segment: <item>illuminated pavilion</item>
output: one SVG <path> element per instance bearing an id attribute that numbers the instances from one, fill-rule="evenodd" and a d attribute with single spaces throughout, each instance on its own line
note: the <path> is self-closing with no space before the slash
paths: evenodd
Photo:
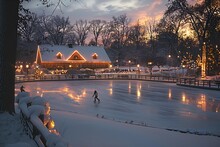
<path id="1" fill-rule="evenodd" d="M 93 46 L 75 46 L 55 45 L 39 45 L 37 49 L 36 59 L 36 63 L 42 67 L 44 68 L 51 69 L 71 69 L 69 68 L 76 69 L 87 68 L 92 69 L 103 68 L 107 68 L 110 66 L 111 62 L 104 48 L 103 47 Z"/>

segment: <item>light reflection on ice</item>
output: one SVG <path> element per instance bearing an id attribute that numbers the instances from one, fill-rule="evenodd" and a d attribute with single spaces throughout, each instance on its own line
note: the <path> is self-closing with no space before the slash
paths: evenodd
<path id="1" fill-rule="evenodd" d="M 66 109 L 66 111 L 72 111 L 82 113 L 89 115 L 96 115 L 97 113 L 105 115 L 106 117 L 125 120 L 130 120 L 144 122 L 158 126 L 176 128 L 180 127 L 185 128 L 202 129 L 206 130 L 217 131 L 220 135 L 220 126 L 219 128 L 220 118 L 220 97 L 216 91 L 201 90 L 181 87 L 177 86 L 174 84 L 143 81 L 125 81 L 75 81 L 55 82 L 55 84 L 51 82 L 33 83 L 23 83 L 27 91 L 31 91 L 32 95 L 41 95 L 48 98 L 55 109 Z M 95 88 L 98 92 L 102 103 L 94 105 L 92 95 Z M 16 88 L 19 89 L 19 83 Z"/>
<path id="2" fill-rule="evenodd" d="M 167 98 L 172 99 L 172 91 L 169 87 L 168 96 L 169 97 Z"/>

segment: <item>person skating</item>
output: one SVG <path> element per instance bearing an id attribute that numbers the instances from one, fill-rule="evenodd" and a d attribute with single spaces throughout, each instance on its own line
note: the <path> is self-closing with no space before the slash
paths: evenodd
<path id="1" fill-rule="evenodd" d="M 93 96 L 91 97 L 94 97 L 94 101 L 95 103 L 97 99 L 99 103 L 100 101 L 100 99 L 98 97 L 98 93 L 95 89 Z"/>
<path id="2" fill-rule="evenodd" d="M 24 88 L 26 88 L 22 85 L 20 88 L 21 93 L 22 92 L 25 92 Z"/>

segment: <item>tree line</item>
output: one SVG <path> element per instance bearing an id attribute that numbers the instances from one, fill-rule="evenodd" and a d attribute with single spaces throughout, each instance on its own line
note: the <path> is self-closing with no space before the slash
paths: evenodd
<path id="1" fill-rule="evenodd" d="M 137 64 L 146 65 L 149 61 L 158 66 L 167 64 L 171 66 L 185 66 L 191 68 L 199 68 L 201 57 L 201 49 L 204 42 L 206 43 L 207 49 L 207 64 L 208 74 L 215 74 L 219 72 L 220 55 L 219 50 L 220 25 L 219 21 L 220 15 L 220 5 L 218 0 L 206 0 L 201 3 L 191 4 L 186 0 L 169 0 L 167 6 L 167 8 L 162 19 L 158 21 L 152 19 L 144 24 L 139 22 L 131 23 L 131 19 L 125 14 L 118 16 L 114 16 L 109 21 L 97 19 L 93 20 L 77 20 L 71 24 L 69 17 L 53 16 L 45 16 L 47 15 L 38 16 L 35 14 L 29 14 L 26 20 L 19 23 L 18 32 L 20 40 L 27 42 L 33 42 L 37 44 L 44 44 L 65 45 L 69 44 L 76 45 L 90 45 L 94 46 L 101 45 L 105 48 L 111 59 L 113 64 L 124 65 L 128 64 L 129 59 L 132 64 Z"/>

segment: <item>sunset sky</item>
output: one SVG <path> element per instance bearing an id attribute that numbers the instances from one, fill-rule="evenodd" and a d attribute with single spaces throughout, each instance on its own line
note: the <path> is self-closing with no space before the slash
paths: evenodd
<path id="1" fill-rule="evenodd" d="M 71 22 L 75 22 L 77 20 L 81 19 L 85 20 L 100 19 L 109 20 L 114 16 L 119 16 L 123 14 L 126 14 L 131 20 L 131 22 L 135 22 L 139 19 L 142 23 L 143 22 L 150 19 L 158 20 L 162 18 L 163 14 L 167 7 L 166 6 L 168 0 L 76 0 L 78 1 L 70 0 L 63 0 L 66 6 L 62 5 L 61 4 L 61 9 L 59 6 L 56 11 L 53 15 L 58 15 L 62 16 L 69 17 Z M 28 3 L 24 6 L 30 8 L 31 11 L 36 13 L 40 15 L 44 13 L 47 15 L 51 15 L 56 5 L 47 8 L 41 5 L 39 1 L 32 1 Z M 54 3 L 58 0 L 50 0 Z"/>

